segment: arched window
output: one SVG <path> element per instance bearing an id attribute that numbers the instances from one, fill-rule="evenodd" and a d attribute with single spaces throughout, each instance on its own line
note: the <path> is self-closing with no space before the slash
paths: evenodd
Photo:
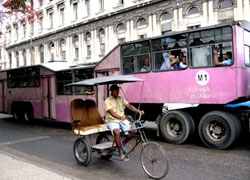
<path id="1" fill-rule="evenodd" d="M 124 24 L 122 23 L 120 23 L 117 27 L 117 31 L 118 33 L 122 33 L 125 32 L 126 28 Z"/>
<path id="2" fill-rule="evenodd" d="M 147 25 L 147 21 L 143 18 L 140 18 L 137 23 L 138 28 L 139 27 L 146 26 Z"/>
<path id="3" fill-rule="evenodd" d="M 9 54 L 9 63 L 11 69 L 12 67 L 12 56 L 10 52 Z"/>
<path id="4" fill-rule="evenodd" d="M 103 28 L 102 27 L 99 31 L 99 35 L 101 39 L 102 38 L 105 36 L 105 32 Z"/>
<path id="5" fill-rule="evenodd" d="M 92 33 L 88 32 L 86 34 L 86 39 L 87 41 L 91 40 L 91 34 Z"/>
<path id="6" fill-rule="evenodd" d="M 54 59 L 54 51 L 55 47 L 54 42 L 50 42 L 49 46 L 50 58 L 53 62 Z"/>
<path id="7" fill-rule="evenodd" d="M 197 7 L 193 7 L 189 9 L 188 14 L 189 15 L 198 14 L 199 13 L 199 9 Z"/>
<path id="8" fill-rule="evenodd" d="M 62 59 L 66 59 L 66 55 L 65 44 L 65 40 L 63 39 L 61 39 L 60 43 L 61 57 Z"/>
<path id="9" fill-rule="evenodd" d="M 33 47 L 32 46 L 30 50 L 31 52 L 31 64 L 34 65 L 35 63 L 35 48 Z"/>
<path id="10" fill-rule="evenodd" d="M 20 53 L 16 52 L 16 67 L 19 67 L 19 54 Z"/>
<path id="11" fill-rule="evenodd" d="M 232 7 L 233 3 L 232 0 L 220 0 L 219 3 L 219 8 L 225 8 Z"/>
<path id="12" fill-rule="evenodd" d="M 172 19 L 172 16 L 168 13 L 164 13 L 163 15 L 162 13 L 160 20 L 162 21 L 166 21 Z"/>
<path id="13" fill-rule="evenodd" d="M 22 55 L 23 53 L 23 65 L 26 66 L 27 64 L 26 54 L 26 50 L 24 48 Z"/>
<path id="14" fill-rule="evenodd" d="M 79 40 L 78 35 L 75 35 L 73 38 L 74 52 L 75 56 L 74 54 L 74 59 L 76 62 L 79 58 Z"/>
<path id="15" fill-rule="evenodd" d="M 44 46 L 42 45 L 41 44 L 39 48 L 40 56 L 40 63 L 44 63 Z"/>

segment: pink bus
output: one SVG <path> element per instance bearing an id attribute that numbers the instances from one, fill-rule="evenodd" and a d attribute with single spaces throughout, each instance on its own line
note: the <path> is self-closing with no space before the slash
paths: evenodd
<path id="1" fill-rule="evenodd" d="M 184 143 L 195 134 L 198 134 L 203 143 L 210 148 L 225 149 L 232 145 L 242 132 L 249 130 L 249 107 L 242 107 L 233 109 L 225 106 L 226 104 L 243 102 L 249 100 L 250 90 L 250 26 L 249 22 L 243 21 L 239 21 L 231 23 L 223 24 L 210 27 L 180 32 L 171 32 L 162 36 L 121 44 L 114 48 L 95 68 L 96 76 L 119 75 L 131 74 L 139 78 L 144 79 L 144 86 L 139 83 L 126 84 L 122 85 L 127 100 L 145 111 L 145 119 L 151 121 L 156 121 L 158 126 L 158 134 L 161 134 L 167 142 L 178 144 Z M 103 107 L 102 101 L 107 93 L 107 89 L 101 86 L 98 91 L 99 107 Z"/>
<path id="2" fill-rule="evenodd" d="M 95 95 L 87 89 L 89 87 L 67 87 L 64 85 L 74 82 L 94 77 L 93 71 L 94 65 L 72 66 L 65 62 L 56 62 L 51 62 L 38 65 L 29 66 L 12 69 L 0 72 L 0 112 L 8 113 L 13 115 L 15 119 L 19 119 L 27 121 L 34 119 L 46 119 L 64 122 L 71 122 L 70 103 L 76 99 L 90 99 L 95 100 Z"/>

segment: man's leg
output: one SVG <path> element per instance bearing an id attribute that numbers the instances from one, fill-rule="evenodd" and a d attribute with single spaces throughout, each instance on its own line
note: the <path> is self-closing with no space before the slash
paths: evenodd
<path id="1" fill-rule="evenodd" d="M 123 151 L 121 146 L 120 137 L 120 129 L 115 129 L 114 128 L 113 133 L 115 137 L 114 140 L 115 138 L 115 142 L 117 146 L 120 156 L 124 155 L 123 154 Z"/>
<path id="2" fill-rule="evenodd" d="M 137 132 L 137 130 L 132 130 L 134 131 L 129 131 L 130 136 L 129 134 L 123 141 L 123 146 L 125 146 L 127 142 L 131 140 Z M 134 129 L 133 124 L 132 126 L 131 124 L 130 129 Z"/>

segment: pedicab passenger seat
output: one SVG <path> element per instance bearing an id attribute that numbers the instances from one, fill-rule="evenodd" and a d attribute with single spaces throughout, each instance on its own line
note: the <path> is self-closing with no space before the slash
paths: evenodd
<path id="1" fill-rule="evenodd" d="M 82 135 L 84 136 L 102 132 L 109 131 L 106 124 L 103 124 L 104 121 L 103 121 L 101 116 L 96 106 L 96 103 L 92 100 L 87 100 L 77 99 L 73 101 L 72 100 L 71 104 L 72 124 L 72 130 L 75 135 Z"/>

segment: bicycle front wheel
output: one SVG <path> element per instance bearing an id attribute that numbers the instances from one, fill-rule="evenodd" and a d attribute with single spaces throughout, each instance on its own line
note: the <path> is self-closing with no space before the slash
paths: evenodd
<path id="1" fill-rule="evenodd" d="M 168 161 L 168 157 L 163 147 L 156 143 L 152 142 L 149 142 L 142 145 L 142 149 L 140 155 L 140 159 L 142 167 L 146 174 L 150 177 L 154 179 L 160 179 L 166 176 L 169 170 Z"/>
<path id="2" fill-rule="evenodd" d="M 81 165 L 87 166 L 90 162 L 91 158 L 91 149 L 88 143 L 85 139 L 81 138 L 79 138 L 75 141 L 74 146 L 74 155 L 78 163 Z"/>

